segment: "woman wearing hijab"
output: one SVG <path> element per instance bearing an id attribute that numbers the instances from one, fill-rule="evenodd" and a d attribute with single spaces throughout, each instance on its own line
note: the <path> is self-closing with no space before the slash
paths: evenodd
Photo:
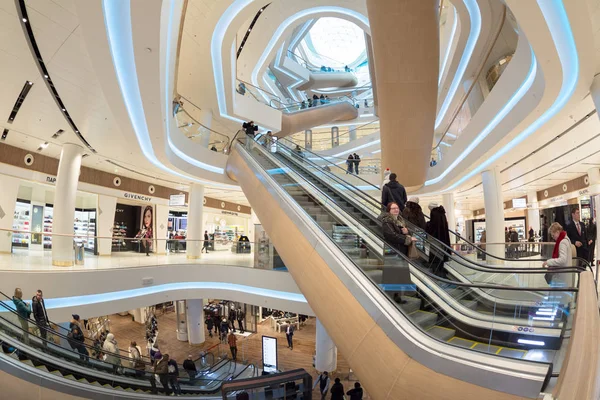
<path id="1" fill-rule="evenodd" d="M 119 356 L 119 350 L 116 339 L 114 338 L 114 334 L 110 333 L 107 336 L 105 341 L 103 345 L 103 350 L 106 354 L 105 362 L 113 364 L 113 373 L 116 374 L 118 370 L 121 365 L 121 359 Z"/>
<path id="2" fill-rule="evenodd" d="M 402 213 L 402 216 L 404 219 L 420 229 L 425 230 L 426 228 L 426 223 L 423 211 L 419 203 L 419 197 L 411 197 L 407 202 L 405 208 Z"/>

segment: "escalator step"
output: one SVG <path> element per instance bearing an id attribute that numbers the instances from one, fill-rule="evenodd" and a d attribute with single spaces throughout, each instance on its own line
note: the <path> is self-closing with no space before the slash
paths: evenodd
<path id="1" fill-rule="evenodd" d="M 404 300 L 407 302 L 404 304 L 400 304 L 400 307 L 408 314 L 418 311 L 421 307 L 422 300 L 418 298 L 409 296 L 402 296 L 402 300 Z"/>
<path id="2" fill-rule="evenodd" d="M 90 383 L 91 385 L 98 386 L 102 386 L 101 384 L 96 381 L 94 381 Z"/>
<path id="3" fill-rule="evenodd" d="M 64 378 L 75 381 L 78 380 L 71 374 L 64 376 Z"/>
<path id="4" fill-rule="evenodd" d="M 51 374 L 61 377 L 63 377 L 63 375 L 60 371 L 56 370 L 55 371 L 51 371 Z"/>
<path id="5" fill-rule="evenodd" d="M 124 388 L 124 391 L 129 392 L 136 392 L 134 390 L 130 388 L 126 388 L 125 390 Z"/>
<path id="6" fill-rule="evenodd" d="M 479 351 L 488 353 L 492 354 L 496 354 L 503 349 L 499 346 L 491 345 L 483 343 L 477 343 L 472 349 Z"/>
<path id="7" fill-rule="evenodd" d="M 475 300 L 460 300 L 459 302 L 466 307 L 472 310 L 476 310 L 478 305 L 478 302 Z"/>
<path id="8" fill-rule="evenodd" d="M 457 332 L 453 329 L 448 328 L 439 326 L 436 325 L 427 330 L 428 333 L 442 341 L 447 341 L 453 337 L 454 337 L 455 333 Z"/>
<path id="9" fill-rule="evenodd" d="M 87 384 L 91 383 L 85 378 L 81 378 L 76 381 L 83 383 L 89 383 Z"/>
<path id="10" fill-rule="evenodd" d="M 25 359 L 20 361 L 23 362 L 21 363 L 34 367 L 34 365 L 32 361 L 28 359 Z"/>
<path id="11" fill-rule="evenodd" d="M 448 340 L 448 342 L 453 344 L 454 345 L 466 348 L 471 348 L 473 347 L 478 343 L 471 340 L 464 339 L 455 336 Z"/>
<path id="12" fill-rule="evenodd" d="M 38 365 L 36 368 L 43 371 L 49 372 L 48 368 L 44 365 Z"/>
<path id="13" fill-rule="evenodd" d="M 526 356 L 527 352 L 526 350 L 515 349 L 509 348 L 501 348 L 499 352 L 495 354 L 512 358 L 523 358 Z"/>
<path id="14" fill-rule="evenodd" d="M 420 310 L 410 313 L 409 315 L 414 322 L 420 326 L 426 329 L 434 325 L 438 318 L 438 314 Z"/>

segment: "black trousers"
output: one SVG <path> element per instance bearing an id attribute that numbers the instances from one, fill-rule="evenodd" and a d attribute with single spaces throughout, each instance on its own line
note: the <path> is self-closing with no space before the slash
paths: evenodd
<path id="1" fill-rule="evenodd" d="M 287 340 L 288 344 L 288 347 L 293 348 L 293 335 L 287 334 L 286 335 Z"/>

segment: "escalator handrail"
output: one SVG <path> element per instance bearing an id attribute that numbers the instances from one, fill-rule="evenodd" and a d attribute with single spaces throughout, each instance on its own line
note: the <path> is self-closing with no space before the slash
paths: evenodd
<path id="1" fill-rule="evenodd" d="M 380 202 L 375 199 L 371 196 L 355 186 L 347 182 L 335 174 L 326 170 L 309 159 L 304 156 L 303 160 L 311 164 L 332 180 L 336 181 L 353 193 L 364 199 L 371 204 L 374 208 L 379 207 L 383 212 L 383 207 Z M 431 244 L 432 240 L 438 247 L 441 246 L 444 250 L 439 251 L 449 251 L 470 264 L 476 265 L 481 268 L 491 268 L 495 272 L 501 271 L 514 272 L 518 269 L 498 267 L 490 267 L 489 265 L 480 263 L 472 260 L 468 260 L 452 248 L 433 236 L 426 235 L 427 239 L 422 239 Z M 480 250 L 491 257 L 502 261 L 513 262 L 547 261 L 544 259 L 539 259 L 517 260 L 498 257 L 487 253 L 485 250 Z M 422 230 L 405 219 L 403 219 L 406 226 L 411 232 L 417 232 Z M 527 268 L 527 272 L 532 272 L 537 271 L 540 273 L 545 273 L 549 271 L 544 268 L 539 268 L 533 269 Z M 278 140 L 278 144 L 284 147 L 293 154 L 293 150 Z M 359 177 L 354 176 L 378 190 L 379 188 Z M 585 261 L 583 269 L 592 269 L 585 259 L 580 261 Z M 297 145 L 305 151 L 323 159 L 324 158 Z M 449 232 L 464 240 L 465 239 L 449 229 Z M 479 247 L 465 240 L 466 243 L 471 245 L 479 250 Z M 582 267 L 564 267 L 575 269 L 579 271 Z M 348 198 L 343 193 L 337 192 L 342 196 Z"/>
<path id="2" fill-rule="evenodd" d="M 499 285 L 487 284 L 479 284 L 458 282 L 442 278 L 417 265 L 404 254 L 382 239 L 383 244 L 399 256 L 407 261 L 408 263 L 433 280 L 457 286 L 473 288 L 497 290 L 526 291 L 536 291 L 540 292 L 545 291 L 553 291 L 576 292 L 580 289 L 576 287 L 509 287 Z M 575 272 L 573 271 L 561 268 L 552 269 L 552 272 L 560 273 Z M 242 142 L 238 139 L 238 148 L 243 148 Z M 264 151 L 264 149 L 256 142 L 258 147 Z M 327 234 L 317 223 L 320 230 Z M 267 153 L 271 161 L 271 155 Z M 362 271 L 362 269 L 358 266 L 356 267 Z M 547 273 L 548 269 L 542 272 Z M 279 186 L 279 185 L 275 180 L 275 184 Z M 302 209 L 305 214 L 307 212 L 303 209 Z M 338 248 L 340 247 L 336 244 Z M 351 261 L 356 265 L 351 259 Z"/>
<path id="3" fill-rule="evenodd" d="M 437 276 L 415 264 L 405 255 L 394 248 L 388 245 L 399 257 L 403 259 L 410 265 L 434 281 L 438 281 L 456 286 L 473 288 L 499 290 L 534 291 L 547 291 L 578 292 L 579 288 L 525 288 L 519 287 L 507 289 L 506 287 L 495 285 L 467 284 L 453 281 L 443 278 Z M 356 269 L 381 293 L 386 301 L 391 304 L 407 319 L 409 323 L 435 341 L 454 347 L 465 348 L 460 346 L 445 342 L 435 337 L 430 335 L 410 318 L 407 316 L 406 312 L 387 295 L 381 286 L 372 280 L 361 267 L 356 264 L 343 250 L 324 230 L 316 221 L 312 221 L 313 225 L 326 236 L 330 238 L 330 242 L 344 255 L 346 260 L 353 264 Z M 297 204 L 271 175 L 265 174 L 269 179 L 290 198 L 293 204 Z M 239 139 L 237 149 L 245 148 Z M 548 364 L 550 363 L 528 360 L 529 362 L 541 364 Z M 306 213 L 302 207 L 299 207 L 309 220 L 313 220 Z M 259 166 L 264 171 L 265 167 Z M 272 162 L 269 153 L 269 160 Z M 253 159 L 251 155 L 248 156 Z"/>
<path id="4" fill-rule="evenodd" d="M 461 261 L 455 259 L 454 261 L 465 267 L 482 272 L 493 272 L 522 273 L 545 274 L 549 270 L 545 268 L 514 268 L 492 267 L 486 264 L 481 264 L 467 259 L 457 252 L 451 247 L 447 246 L 437 238 L 427 235 L 423 232 L 422 240 L 433 246 L 439 251 L 443 253 L 449 250 L 458 257 Z M 346 185 L 346 182 L 332 173 L 332 179 L 337 181 L 354 192 L 361 193 L 360 189 L 350 185 Z M 413 225 L 408 221 L 404 220 L 405 224 L 413 234 L 423 230 Z M 559 270 L 562 272 L 578 272 L 582 269 L 578 267 L 564 267 Z M 364 225 L 362 221 L 355 219 L 362 226 L 370 230 L 371 228 Z M 295 154 L 293 150 L 282 144 L 291 154 Z M 337 192 L 352 203 L 359 205 L 342 194 Z M 507 260 L 510 261 L 516 261 L 525 262 L 533 260 Z M 309 160 L 307 161 L 319 168 L 323 169 Z M 328 196 L 324 193 L 317 188 L 323 195 Z M 362 193 L 365 196 L 370 197 L 366 193 Z M 376 222 L 376 217 L 371 219 Z M 306 161 L 307 158 L 302 159 Z"/>
<path id="5" fill-rule="evenodd" d="M 71 374 L 84 377 L 107 383 L 113 388 L 120 386 L 132 387 L 146 390 L 150 389 L 149 378 L 155 375 L 161 375 L 151 371 L 144 370 L 144 375 L 138 376 L 131 373 L 127 374 L 119 374 L 115 375 L 110 372 L 112 368 L 113 364 L 94 359 L 95 362 L 101 362 L 111 366 L 105 370 L 100 370 L 94 369 L 92 364 L 83 365 L 86 367 L 83 371 L 81 365 L 72 362 L 60 355 L 60 353 L 54 354 L 45 352 L 33 346 L 25 344 L 15 337 L 3 332 L 2 334 L 7 336 L 2 341 L 17 349 L 21 353 L 27 356 L 30 360 L 34 359 L 42 365 L 55 369 L 61 372 L 60 376 L 68 379 L 62 371 L 67 371 Z M 209 389 L 188 385 L 184 390 L 187 393 L 201 395 L 217 392 L 220 388 Z M 79 360 L 81 354 L 34 335 L 28 332 L 28 336 L 34 336 L 41 341 L 54 345 L 62 350 L 74 353 L 74 359 Z M 0 321 L 13 327 L 15 331 L 19 332 L 23 335 L 23 330 L 18 326 L 0 316 Z M 134 368 L 121 366 L 133 372 Z M 109 378 L 95 373 L 106 374 L 111 377 Z M 45 357 L 40 357 L 37 353 L 43 354 Z M 223 380 L 218 381 L 223 384 Z M 66 365 L 63 361 L 67 361 Z"/>

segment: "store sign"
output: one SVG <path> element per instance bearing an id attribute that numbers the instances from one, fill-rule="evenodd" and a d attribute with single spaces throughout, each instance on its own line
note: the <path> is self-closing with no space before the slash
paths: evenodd
<path id="1" fill-rule="evenodd" d="M 55 184 L 56 182 L 56 177 L 50 176 L 46 176 L 46 182 L 48 183 Z"/>
<path id="2" fill-rule="evenodd" d="M 517 199 L 512 199 L 512 204 L 513 208 L 527 208 L 527 202 L 525 198 L 519 198 Z"/>
<path id="3" fill-rule="evenodd" d="M 235 212 L 227 211 L 221 211 L 221 214 L 223 214 L 235 216 L 239 216 L 239 214 Z"/>
<path id="4" fill-rule="evenodd" d="M 579 196 L 582 196 L 589 195 L 590 191 L 589 188 L 585 188 L 587 189 L 579 190 Z"/>
<path id="5" fill-rule="evenodd" d="M 263 370 L 268 373 L 276 373 L 278 369 L 277 360 L 277 339 L 273 337 L 263 336 L 262 339 L 262 346 Z"/>
<path id="6" fill-rule="evenodd" d="M 177 194 L 175 195 L 170 195 L 169 200 L 169 206 L 184 206 L 185 204 L 185 194 Z"/>
<path id="7" fill-rule="evenodd" d="M 125 192 L 123 195 L 124 198 L 134 200 L 138 200 L 146 202 L 150 202 L 152 201 L 152 197 L 141 195 Z"/>

